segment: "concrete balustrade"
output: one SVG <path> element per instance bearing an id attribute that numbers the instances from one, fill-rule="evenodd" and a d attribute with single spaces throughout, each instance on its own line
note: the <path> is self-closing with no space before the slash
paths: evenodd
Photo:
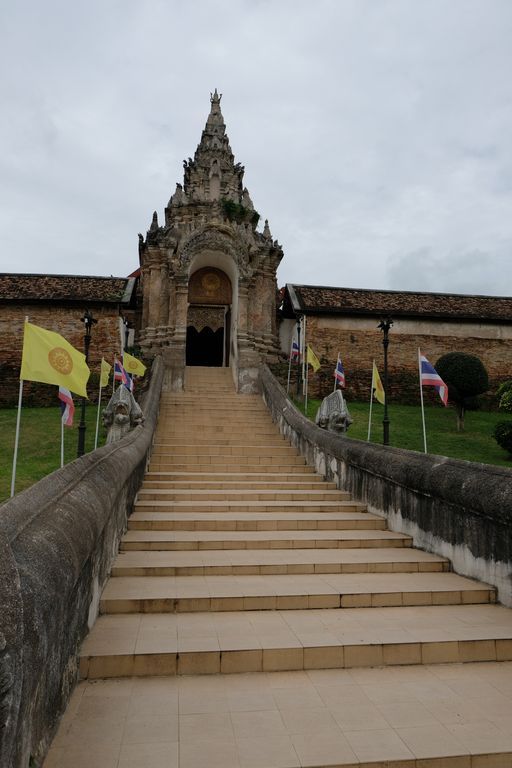
<path id="1" fill-rule="evenodd" d="M 301 414 L 288 399 L 284 391 L 266 366 L 261 375 L 263 397 L 282 433 L 318 472 L 368 506 L 369 511 L 386 516 L 390 530 L 413 536 L 413 545 L 450 559 L 456 572 L 493 585 L 497 588 L 499 601 L 512 607 L 512 473 L 509 469 L 372 444 L 335 435 L 319 428 Z"/>

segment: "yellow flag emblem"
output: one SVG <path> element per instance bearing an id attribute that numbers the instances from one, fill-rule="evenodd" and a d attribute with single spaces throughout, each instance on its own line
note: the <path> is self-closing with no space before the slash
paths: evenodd
<path id="1" fill-rule="evenodd" d="M 109 380 L 109 376 L 111 368 L 111 365 L 109 364 L 102 358 L 101 364 L 100 375 L 100 384 L 101 388 L 107 387 Z"/>
<path id="2" fill-rule="evenodd" d="M 373 361 L 372 386 L 372 391 L 377 401 L 384 405 L 385 403 L 385 393 L 375 361 Z"/>
<path id="3" fill-rule="evenodd" d="M 312 349 L 308 344 L 307 346 L 306 359 L 308 364 L 310 364 L 315 372 L 320 369 L 321 365 L 316 355 Z"/>
<path id="4" fill-rule="evenodd" d="M 87 397 L 86 385 L 90 375 L 90 371 L 85 361 L 85 356 L 77 350 L 59 334 L 26 322 L 24 328 L 24 338 L 20 379 L 58 385 L 66 388 L 78 395 Z"/>
<path id="5" fill-rule="evenodd" d="M 144 376 L 146 369 L 146 367 L 141 361 L 125 352 L 123 355 L 123 366 L 126 372 L 138 376 Z"/>

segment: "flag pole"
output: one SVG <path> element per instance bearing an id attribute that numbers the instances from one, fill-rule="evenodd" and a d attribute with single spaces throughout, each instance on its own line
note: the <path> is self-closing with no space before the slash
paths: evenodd
<path id="1" fill-rule="evenodd" d="M 307 349 L 306 344 L 306 317 L 304 314 L 302 317 L 303 334 L 302 332 L 302 347 L 303 351 L 302 360 L 302 369 L 303 391 L 304 396 L 307 386 L 307 367 L 306 353 Z"/>
<path id="2" fill-rule="evenodd" d="M 289 393 L 290 384 L 291 372 L 292 360 L 293 342 L 293 331 L 290 346 L 290 353 L 288 370 L 287 385 L 287 396 Z"/>
<path id="3" fill-rule="evenodd" d="M 334 374 L 334 385 L 333 392 L 335 392 L 337 387 L 337 380 L 336 375 L 338 367 L 338 363 L 340 359 L 340 353 L 338 353 L 337 361 Z"/>
<path id="4" fill-rule="evenodd" d="M 103 374 L 100 374 L 100 383 L 98 400 L 98 404 L 96 424 L 95 442 L 94 447 L 95 451 L 97 448 L 98 441 L 99 425 L 100 412 L 101 402 L 102 389 L 101 380 L 101 375 Z"/>
<path id="5" fill-rule="evenodd" d="M 15 439 L 12 474 L 11 483 L 11 494 L 10 492 L 11 499 L 15 494 L 15 488 L 16 472 L 18 448 L 19 440 L 20 424 L 22 401 L 23 385 L 23 381 L 24 380 L 20 379 L 19 395 L 18 402 L 18 408 L 16 424 Z"/>
<path id="6" fill-rule="evenodd" d="M 308 390 L 308 377 L 309 373 L 307 356 L 306 331 L 306 317 L 304 314 L 303 319 L 303 344 L 304 350 L 303 367 L 304 373 L 304 392 L 305 414 L 307 419 L 307 412 Z"/>
<path id="7" fill-rule="evenodd" d="M 308 376 L 309 374 L 308 363 L 306 359 L 305 376 L 305 414 L 307 419 L 307 414 L 308 394 Z M 306 355 L 307 353 L 307 346 L 306 348 Z"/>
<path id="8" fill-rule="evenodd" d="M 11 489 L 10 493 L 11 499 L 15 494 L 15 486 L 18 450 L 21 413 L 22 402 L 23 386 L 23 379 L 20 378 L 18 405 L 17 417 L 16 421 L 15 440 L 12 471 L 11 482 Z M 29 316 L 25 316 L 25 325 L 29 320 Z M 24 328 L 24 336 L 25 334 L 25 326 Z"/>
<path id="9" fill-rule="evenodd" d="M 421 371 L 420 348 L 418 348 L 418 362 L 419 374 L 420 396 L 422 416 L 423 433 L 424 445 L 424 452 L 427 453 L 427 446 L 426 429 L 424 409 L 423 389 L 422 388 Z"/>
<path id="10" fill-rule="evenodd" d="M 62 419 L 63 414 L 61 412 L 61 420 L 60 418 L 61 424 L 61 468 L 63 468 L 64 464 L 64 426 L 63 417 Z"/>
<path id="11" fill-rule="evenodd" d="M 369 411 L 368 434 L 367 439 L 368 443 L 370 441 L 371 433 L 371 419 L 372 415 L 373 393 L 373 370 L 374 370 L 373 366 L 375 363 L 375 361 L 373 361 L 372 370 L 372 375 L 370 391 L 370 406 Z"/>

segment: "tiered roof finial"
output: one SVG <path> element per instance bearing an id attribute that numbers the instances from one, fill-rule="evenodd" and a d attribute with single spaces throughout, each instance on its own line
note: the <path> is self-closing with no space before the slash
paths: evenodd
<path id="1" fill-rule="evenodd" d="M 217 88 L 215 88 L 214 94 L 210 94 L 210 100 L 213 106 L 214 103 L 219 104 L 220 104 L 221 98 L 222 98 L 222 94 L 218 95 Z"/>

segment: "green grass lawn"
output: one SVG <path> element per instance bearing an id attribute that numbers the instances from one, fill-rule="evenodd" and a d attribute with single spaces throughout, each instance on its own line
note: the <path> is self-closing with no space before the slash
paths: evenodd
<path id="1" fill-rule="evenodd" d="M 15 491 L 19 492 L 60 467 L 60 448 L 61 442 L 60 407 L 37 408 L 23 407 L 21 413 L 20 432 Z M 6 500 L 10 495 L 17 409 L 0 409 L 0 502 Z M 64 427 L 65 464 L 77 458 L 78 428 L 80 421 L 80 403 L 77 401 L 73 427 Z M 86 406 L 86 421 L 85 448 L 86 452 L 93 450 L 96 426 L 97 406 Z M 104 444 L 106 435 L 100 421 L 98 446 Z"/>
<path id="2" fill-rule="evenodd" d="M 497 444 L 492 435 L 496 422 L 507 420 L 507 414 L 498 412 L 468 411 L 465 417 L 465 432 L 457 433 L 455 412 L 453 408 L 425 406 L 425 415 L 428 452 L 440 455 L 512 468 L 512 457 Z M 387 409 L 390 422 L 390 446 L 423 452 L 423 432 L 420 406 L 392 405 Z M 369 403 L 351 402 L 347 405 L 354 421 L 347 434 L 352 438 L 367 440 L 368 430 Z M 382 424 L 383 414 L 383 406 L 375 402 L 372 409 L 371 441 L 382 444 L 383 432 Z M 320 400 L 308 400 L 308 417 L 314 419 Z M 303 407 L 299 403 L 298 407 L 303 411 Z"/>

